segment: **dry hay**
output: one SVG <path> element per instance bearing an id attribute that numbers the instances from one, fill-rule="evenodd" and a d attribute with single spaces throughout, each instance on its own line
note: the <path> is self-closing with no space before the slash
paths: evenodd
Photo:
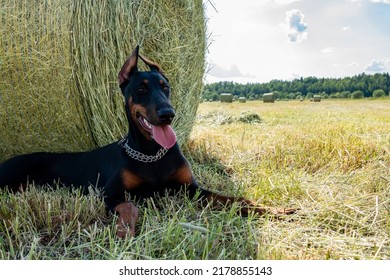
<path id="1" fill-rule="evenodd" d="M 141 53 L 159 63 L 169 78 L 172 90 L 172 102 L 179 117 L 173 122 L 181 145 L 185 142 L 192 128 L 202 89 L 202 82 L 204 71 L 205 29 L 203 5 L 201 0 L 131 1 L 124 0 L 114 1 L 75 1 L 71 0 L 51 1 L 22 1 L 2 0 L 0 15 L 0 71 L 1 75 L 0 90 L 0 162 L 11 155 L 40 150 L 58 151 L 71 150 L 83 150 L 103 145 L 116 140 L 126 133 L 127 128 L 123 105 L 123 99 L 117 84 L 117 72 L 137 44 L 141 44 Z"/>
<path id="2" fill-rule="evenodd" d="M 236 116 L 231 114 L 229 114 L 225 111 L 221 110 L 217 110 L 204 114 L 198 115 L 197 120 L 198 124 L 209 125 L 211 126 L 228 125 L 236 123 L 257 124 L 262 122 L 261 117 L 257 114 L 253 112 L 249 111 L 245 111 Z"/>

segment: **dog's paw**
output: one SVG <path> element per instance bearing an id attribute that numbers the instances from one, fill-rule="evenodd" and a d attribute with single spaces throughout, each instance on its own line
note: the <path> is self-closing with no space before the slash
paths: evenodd
<path id="1" fill-rule="evenodd" d="M 119 215 L 116 225 L 117 223 L 117 237 L 122 238 L 122 239 L 126 237 L 126 235 L 130 235 L 131 237 L 135 237 L 135 226 L 138 220 L 138 216 L 139 212 L 137 207 L 133 204 L 129 202 L 125 202 L 120 204 L 115 207 L 115 211 L 119 213 Z"/>
<path id="2" fill-rule="evenodd" d="M 290 215 L 295 213 L 301 209 L 298 208 L 276 208 L 278 209 L 274 209 L 274 214 L 277 215 Z"/>

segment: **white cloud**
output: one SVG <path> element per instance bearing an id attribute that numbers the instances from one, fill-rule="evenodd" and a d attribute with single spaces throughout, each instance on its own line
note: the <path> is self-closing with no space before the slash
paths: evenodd
<path id="1" fill-rule="evenodd" d="M 390 0 L 371 0 L 371 2 L 375 3 L 379 3 L 390 4 Z"/>
<path id="2" fill-rule="evenodd" d="M 346 31 L 350 30 L 350 27 L 348 26 L 344 26 L 343 28 L 342 26 L 342 31 Z"/>
<path id="3" fill-rule="evenodd" d="M 208 70 L 207 71 L 206 82 L 210 83 L 229 80 L 241 83 L 245 83 L 249 81 L 254 82 L 258 82 L 260 78 L 255 75 L 245 73 L 241 72 L 241 71 L 237 65 L 238 64 L 232 64 L 229 66 L 222 66 L 218 64 L 212 63 L 211 63 Z"/>
<path id="4" fill-rule="evenodd" d="M 379 3 L 390 4 L 390 0 L 367 0 L 370 2 L 375 3 Z M 361 3 L 365 1 L 363 0 L 349 0 L 352 2 L 356 2 Z"/>
<path id="5" fill-rule="evenodd" d="M 358 67 L 360 64 L 357 62 L 352 62 L 348 64 L 347 64 L 334 63 L 333 65 L 334 67 L 347 68 Z"/>
<path id="6" fill-rule="evenodd" d="M 347 67 L 355 67 L 359 66 L 359 63 L 357 62 L 353 62 L 349 64 L 348 63 Z"/>
<path id="7" fill-rule="evenodd" d="M 321 48 L 321 52 L 326 54 L 333 53 L 335 51 L 333 47 L 327 47 L 322 49 Z"/>
<path id="8" fill-rule="evenodd" d="M 224 68 L 218 65 L 215 65 L 210 69 L 209 74 L 215 77 L 220 78 L 225 78 L 240 77 L 244 76 L 236 64 L 234 64 L 229 67 L 230 68 Z"/>
<path id="9" fill-rule="evenodd" d="M 283 5 L 287 5 L 292 3 L 294 2 L 298 2 L 301 0 L 274 0 L 275 3 Z"/>
<path id="10" fill-rule="evenodd" d="M 385 66 L 385 62 L 380 60 L 373 60 L 366 66 L 365 71 L 372 72 L 381 72 L 385 71 L 386 67 Z"/>
<path id="11" fill-rule="evenodd" d="M 298 43 L 306 39 L 307 39 L 307 31 L 308 27 L 307 23 L 304 22 L 304 15 L 300 10 L 296 9 L 292 9 L 292 10 L 286 12 L 285 22 L 286 22 L 285 28 L 286 30 L 286 34 L 289 41 L 293 43 Z"/>

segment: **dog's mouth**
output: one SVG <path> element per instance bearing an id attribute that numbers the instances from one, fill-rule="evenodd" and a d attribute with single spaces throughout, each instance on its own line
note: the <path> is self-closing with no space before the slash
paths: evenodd
<path id="1" fill-rule="evenodd" d="M 151 136 L 152 134 L 153 127 L 152 125 L 147 119 L 142 116 L 138 116 L 138 121 L 143 129 L 149 133 Z"/>
<path id="2" fill-rule="evenodd" d="M 167 149 L 171 148 L 176 142 L 176 135 L 171 126 L 169 125 L 154 125 L 146 119 L 146 118 L 139 114 L 137 118 L 140 125 L 159 145 Z"/>

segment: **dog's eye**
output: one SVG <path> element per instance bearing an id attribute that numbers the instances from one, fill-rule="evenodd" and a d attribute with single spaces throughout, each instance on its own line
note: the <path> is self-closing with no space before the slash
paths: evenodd
<path id="1" fill-rule="evenodd" d="M 166 85 L 164 85 L 162 89 L 163 89 L 164 92 L 168 92 L 169 91 L 169 87 Z"/>

